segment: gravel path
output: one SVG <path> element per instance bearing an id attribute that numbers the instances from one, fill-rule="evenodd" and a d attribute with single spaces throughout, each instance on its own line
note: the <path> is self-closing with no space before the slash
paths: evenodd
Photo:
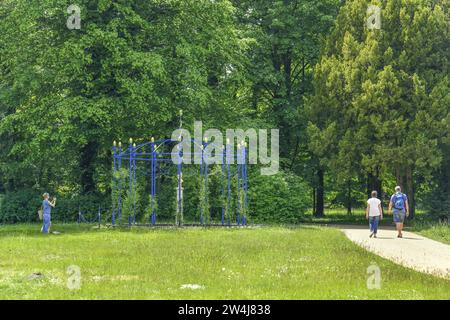
<path id="1" fill-rule="evenodd" d="M 450 279 L 450 245 L 445 244 L 427 238 L 411 232 L 403 231 L 403 238 L 399 239 L 395 230 L 389 229 L 378 229 L 378 238 L 369 238 L 369 232 L 368 228 L 357 227 L 353 226 L 340 226 L 340 228 L 350 240 L 367 250 L 401 265 L 414 269 L 418 271 L 432 274 L 444 278 Z"/>

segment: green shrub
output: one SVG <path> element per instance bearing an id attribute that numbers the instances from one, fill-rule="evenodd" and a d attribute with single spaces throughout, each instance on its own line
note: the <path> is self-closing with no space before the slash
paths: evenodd
<path id="1" fill-rule="evenodd" d="M 158 212 L 158 200 L 156 196 L 152 199 L 152 195 L 148 195 L 148 203 L 145 208 L 144 214 L 140 222 L 146 224 L 152 223 L 151 222 L 151 218 L 152 212 Z"/>
<path id="2" fill-rule="evenodd" d="M 81 211 L 86 220 L 92 221 L 96 221 L 99 207 L 102 209 L 102 221 L 109 221 L 111 213 L 110 208 L 110 202 L 109 197 L 102 195 L 74 195 L 70 198 L 66 197 L 60 197 L 56 195 L 57 199 L 56 208 L 52 209 L 52 220 L 64 222 L 76 222 L 78 218 L 78 212 Z M 0 223 L 6 223 L 35 222 L 39 221 L 37 212 L 40 208 L 42 203 L 42 192 L 34 190 L 22 190 L 15 192 L 11 192 L 4 194 L 0 202 Z"/>
<path id="3" fill-rule="evenodd" d="M 117 223 L 124 224 L 129 224 L 129 218 L 134 215 L 136 219 L 136 223 L 141 221 L 145 215 L 145 204 L 141 196 L 142 192 L 141 187 L 137 186 L 135 191 L 127 190 L 126 195 L 122 200 L 122 204 L 121 215 L 120 221 Z"/>
<path id="4" fill-rule="evenodd" d="M 205 185 L 205 180 L 203 177 L 200 181 L 199 190 L 199 213 L 200 211 L 203 217 L 203 223 L 208 224 L 210 223 L 210 205 L 209 198 L 210 196 L 209 189 L 207 185 Z"/>
<path id="5" fill-rule="evenodd" d="M 32 190 L 23 190 L 19 192 L 9 192 L 3 195 L 1 202 L 0 209 L 0 223 L 10 223 L 29 222 L 38 221 L 38 209 L 40 208 L 42 200 L 42 196 L 39 192 Z"/>
<path id="6" fill-rule="evenodd" d="M 450 199 L 446 193 L 442 191 L 434 190 L 424 195 L 423 204 L 423 208 L 436 219 L 443 219 L 445 216 L 447 220 L 450 218 Z"/>
<path id="7" fill-rule="evenodd" d="M 297 223 L 301 221 L 303 216 L 306 212 L 310 203 L 309 190 L 305 182 L 300 177 L 282 172 L 272 176 L 266 176 L 260 175 L 259 171 L 252 174 L 249 179 L 249 219 L 253 222 L 269 222 L 292 223 Z"/>
<path id="8" fill-rule="evenodd" d="M 249 211 L 240 213 L 248 216 L 250 222 L 259 223 L 267 222 L 286 223 L 295 223 L 300 222 L 310 203 L 308 187 L 300 177 L 282 172 L 272 176 L 262 176 L 257 168 L 251 171 L 249 179 Z M 57 201 L 56 208 L 52 210 L 52 221 L 77 222 L 79 209 L 87 221 L 97 221 L 98 207 L 102 207 L 102 223 L 111 221 L 111 205 L 117 205 L 111 202 L 111 196 L 103 194 L 60 196 L 56 193 Z M 23 190 L 16 192 L 11 192 L 0 197 L 0 223 L 37 222 L 39 218 L 37 212 L 42 202 L 42 191 L 30 190 Z M 202 182 L 196 171 L 192 170 L 185 175 L 183 185 L 185 194 L 183 203 L 185 222 L 199 222 L 200 208 L 205 190 L 201 190 Z M 175 220 L 176 190 L 176 177 L 171 179 L 158 180 L 158 197 L 154 200 L 157 214 L 157 222 L 170 222 Z M 226 187 L 226 180 L 222 178 L 220 170 L 216 172 L 211 170 L 208 184 L 209 200 L 202 205 L 205 211 L 211 210 L 214 222 L 219 222 L 222 211 L 222 205 L 228 203 L 226 194 L 224 198 L 221 193 L 222 184 Z M 136 197 L 136 218 L 138 222 L 149 223 L 150 209 L 149 191 L 138 185 Z M 236 193 L 236 176 L 232 176 L 230 208 L 225 208 L 226 222 L 230 216 L 231 222 L 235 222 L 238 196 L 243 203 L 244 199 L 244 192 Z M 128 189 L 123 188 L 122 207 L 122 223 L 128 223 L 128 215 L 131 211 L 135 200 L 127 196 Z"/>

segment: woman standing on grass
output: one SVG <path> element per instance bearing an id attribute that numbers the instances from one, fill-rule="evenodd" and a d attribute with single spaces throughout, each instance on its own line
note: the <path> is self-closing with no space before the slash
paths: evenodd
<path id="1" fill-rule="evenodd" d="M 48 233 L 50 232 L 51 220 L 51 210 L 52 206 L 54 209 L 56 202 L 56 197 L 53 198 L 53 202 L 49 202 L 49 195 L 48 193 L 44 193 L 43 197 L 44 199 L 42 204 L 43 214 L 43 225 L 41 229 L 42 233 Z"/>
<path id="2" fill-rule="evenodd" d="M 377 233 L 379 221 L 383 218 L 382 208 L 381 206 L 381 202 L 377 197 L 377 191 L 372 191 L 371 194 L 371 198 L 367 200 L 366 219 L 370 220 L 369 221 L 370 231 L 370 238 L 372 237 L 376 238 L 377 237 Z"/>

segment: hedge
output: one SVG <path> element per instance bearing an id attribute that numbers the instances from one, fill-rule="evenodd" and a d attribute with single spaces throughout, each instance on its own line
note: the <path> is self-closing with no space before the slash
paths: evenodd
<path id="1" fill-rule="evenodd" d="M 267 222 L 290 223 L 296 223 L 301 222 L 311 202 L 310 195 L 310 190 L 306 183 L 299 177 L 291 174 L 280 172 L 272 176 L 261 176 L 258 171 L 249 178 L 249 201 L 250 219 L 254 222 Z"/>
<path id="2" fill-rule="evenodd" d="M 42 203 L 42 193 L 34 190 L 23 190 L 16 192 L 9 192 L 0 196 L 0 223 L 20 223 L 35 222 L 39 221 L 38 216 L 38 211 Z M 71 197 L 57 197 L 57 203 L 56 208 L 52 209 L 52 220 L 58 221 L 71 222 L 77 221 L 79 208 L 87 220 L 93 220 L 97 214 L 99 206 L 102 208 L 104 219 L 110 220 L 110 198 L 100 195 L 75 195 Z"/>
<path id="3" fill-rule="evenodd" d="M 250 222 L 258 223 L 265 222 L 288 223 L 296 223 L 301 221 L 310 204 L 310 189 L 300 177 L 282 172 L 272 176 L 261 176 L 259 170 L 252 170 L 249 179 L 249 190 L 248 194 Z M 102 212 L 102 222 L 111 221 L 111 199 L 109 195 L 74 195 L 70 197 L 55 195 L 58 198 L 56 208 L 52 210 L 52 220 L 66 222 L 76 222 L 80 209 L 87 221 L 95 221 L 100 205 Z M 14 223 L 37 222 L 38 218 L 37 212 L 42 202 L 42 192 L 34 190 L 21 190 L 0 195 L 0 223 Z M 166 181 L 160 188 L 158 198 L 159 213 L 157 218 L 169 221 L 174 220 L 175 204 L 175 186 L 174 181 Z M 198 193 L 196 189 L 198 181 L 192 178 L 185 178 L 185 217 L 187 221 L 198 221 Z M 220 175 L 210 177 L 210 195 L 211 213 L 215 221 L 220 221 L 222 201 L 220 196 L 221 180 Z M 143 194 L 139 199 L 143 202 L 138 204 L 138 219 L 146 220 L 143 215 L 148 203 L 148 197 Z M 231 208 L 236 208 L 235 179 L 231 182 L 233 190 Z"/>

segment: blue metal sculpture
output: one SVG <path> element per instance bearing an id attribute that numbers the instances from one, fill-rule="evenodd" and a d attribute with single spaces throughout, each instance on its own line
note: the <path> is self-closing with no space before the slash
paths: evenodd
<path id="1" fill-rule="evenodd" d="M 128 162 L 128 176 L 129 197 L 132 197 L 132 213 L 129 213 L 128 221 L 129 225 L 136 224 L 137 162 L 150 166 L 150 216 L 149 221 L 150 225 L 156 225 L 157 210 L 156 201 L 156 187 L 159 165 L 163 163 L 171 163 L 176 165 L 177 183 L 177 201 L 175 225 L 179 226 L 183 225 L 183 169 L 182 162 L 184 156 L 195 156 L 199 153 L 184 154 L 180 148 L 181 136 L 179 140 L 165 139 L 156 141 L 151 137 L 151 141 L 136 144 L 130 138 L 128 149 L 122 150 L 121 142 L 113 144 L 113 169 L 114 173 L 112 182 L 113 194 L 116 198 L 117 207 L 112 209 L 112 225 L 119 224 L 122 210 L 122 190 L 121 179 L 115 175 L 121 170 L 122 160 Z M 244 142 L 239 143 L 235 153 L 231 148 L 228 139 L 226 145 L 220 147 L 221 153 L 214 154 L 224 160 L 221 164 L 222 183 L 221 190 L 223 199 L 221 211 L 221 225 L 232 225 L 230 216 L 232 188 L 232 179 L 236 177 L 237 196 L 236 205 L 236 225 L 248 225 L 248 183 L 247 148 Z M 200 175 L 205 189 L 208 190 L 208 162 L 204 149 L 212 142 L 190 140 L 201 147 Z M 210 212 L 200 212 L 200 224 L 209 223 Z M 164 147 L 178 142 L 178 149 L 171 152 L 165 152 Z M 232 165 L 237 161 L 236 171 L 232 173 Z M 208 201 L 208 192 L 205 192 L 205 201 Z M 173 159 L 177 159 L 175 164 Z"/>

